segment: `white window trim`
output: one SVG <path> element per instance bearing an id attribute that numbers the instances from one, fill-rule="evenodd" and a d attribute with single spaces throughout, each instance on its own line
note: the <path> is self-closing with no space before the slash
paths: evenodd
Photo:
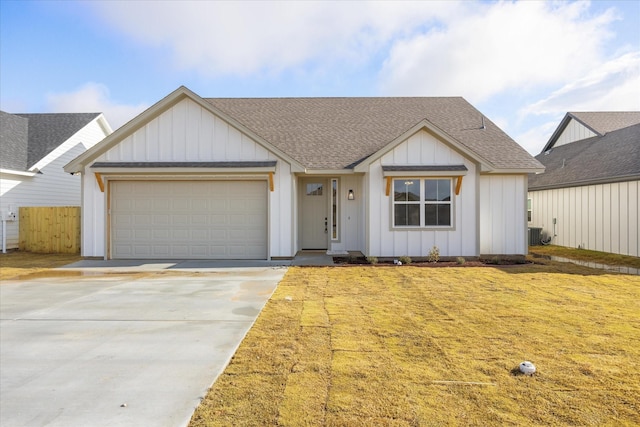
<path id="1" fill-rule="evenodd" d="M 454 179 L 450 176 L 445 177 L 441 176 L 431 176 L 427 177 L 423 176 L 419 177 L 412 176 L 401 178 L 393 178 L 391 185 L 393 190 L 395 187 L 395 181 L 408 180 L 418 180 L 420 183 L 420 201 L 395 201 L 394 191 L 390 194 L 391 206 L 391 229 L 396 231 L 417 230 L 423 231 L 428 230 L 455 230 L 455 221 L 454 184 Z M 447 201 L 426 201 L 424 195 L 424 188 L 426 180 L 449 180 L 451 200 Z M 434 205 L 446 204 L 450 204 L 450 225 L 425 225 L 425 214 L 424 205 L 433 203 Z M 419 205 L 420 219 L 420 225 L 395 225 L 395 208 L 396 204 L 414 204 Z"/>

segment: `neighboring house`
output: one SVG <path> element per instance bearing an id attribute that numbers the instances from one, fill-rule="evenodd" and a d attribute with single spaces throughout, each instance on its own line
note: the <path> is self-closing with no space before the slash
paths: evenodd
<path id="1" fill-rule="evenodd" d="M 21 114 L 11 114 L 0 111 L 0 212 L 5 219 L 10 211 L 16 218 L 6 222 L 6 241 L 8 249 L 18 248 L 18 208 L 25 206 L 80 206 L 81 196 L 81 185 L 80 178 L 64 172 L 63 166 L 112 132 L 110 127 L 103 115 L 99 113 Z"/>
<path id="2" fill-rule="evenodd" d="M 543 234 L 550 238 L 552 244 L 634 256 L 640 256 L 640 218 L 638 214 L 640 206 L 640 112 L 571 112 L 566 114 L 541 153 L 536 158 L 547 168 L 544 173 L 530 177 L 528 201 L 530 210 L 529 225 L 543 229 Z"/>
<path id="3" fill-rule="evenodd" d="M 527 254 L 526 194 L 528 173 L 543 171 L 542 165 L 462 98 L 326 98 L 204 99 L 182 86 L 64 167 L 67 172 L 83 174 L 83 255 L 110 258 L 157 258 L 261 259 L 290 258 L 305 248 L 332 252 L 359 251 L 372 256 L 426 256 L 433 246 L 438 246 L 441 256 L 478 256 L 482 254 Z"/>

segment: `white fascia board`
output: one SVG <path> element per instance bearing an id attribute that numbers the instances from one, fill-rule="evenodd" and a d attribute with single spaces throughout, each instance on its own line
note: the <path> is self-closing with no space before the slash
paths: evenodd
<path id="1" fill-rule="evenodd" d="M 103 113 L 99 113 L 101 114 L 95 119 L 105 134 L 105 136 L 107 136 L 114 132 L 113 131 L 113 130 Z"/>
<path id="2" fill-rule="evenodd" d="M 307 176 L 316 175 L 352 175 L 356 173 L 353 169 L 306 169 L 299 175 L 309 175 Z"/>
<path id="3" fill-rule="evenodd" d="M 31 171 L 20 171 L 16 170 L 4 169 L 0 168 L 0 173 L 3 174 L 13 175 L 31 177 L 36 176 L 39 172 L 39 170 Z"/>
<path id="4" fill-rule="evenodd" d="M 266 174 L 276 172 L 276 166 L 272 167 L 263 167 L 231 168 L 227 167 L 213 168 L 183 167 L 159 168 L 145 168 L 141 169 L 129 168 L 94 167 L 90 168 L 91 172 L 103 174 L 136 175 L 146 174 L 149 175 L 171 175 L 178 174 L 187 175 L 191 174 L 208 175 L 223 174 L 227 175 L 244 174 Z"/>
<path id="5" fill-rule="evenodd" d="M 383 171 L 383 177 L 421 177 L 428 176 L 449 177 L 466 176 L 468 171 L 453 171 L 448 171 Z"/>
<path id="6" fill-rule="evenodd" d="M 184 174 L 174 173 L 164 173 L 152 174 L 148 173 L 130 174 L 119 173 L 111 174 L 101 174 L 102 178 L 109 181 L 121 180 L 136 181 L 142 180 L 147 181 L 183 181 L 206 180 L 256 180 L 258 179 L 269 180 L 269 173 L 229 173 L 227 170 L 227 173 L 215 174 L 203 173 L 199 174 L 195 173 Z"/>
<path id="7" fill-rule="evenodd" d="M 493 169 L 489 171 L 481 170 L 481 174 L 483 175 L 516 174 L 537 174 L 545 172 L 545 168 L 530 168 L 528 169 Z"/>
<path id="8" fill-rule="evenodd" d="M 110 131 L 110 127 L 106 121 L 103 114 L 99 113 L 94 119 L 78 130 L 66 140 L 44 157 L 41 159 L 28 170 L 35 171 L 43 169 L 50 163 L 68 151 L 80 144 L 84 145 L 82 141 L 76 137 L 79 133 L 83 131 L 94 122 L 104 131 L 106 130 L 103 124 L 105 124 Z M 65 165 L 65 172 L 73 173 L 81 171 L 67 171 Z M 105 131 L 105 135 L 110 134 Z"/>
<path id="9" fill-rule="evenodd" d="M 469 149 L 434 124 L 426 120 L 422 120 L 421 122 L 409 129 L 398 137 L 359 164 L 354 169 L 355 172 L 367 172 L 369 165 L 383 156 L 413 135 L 424 129 L 438 137 L 442 141 L 449 145 L 464 156 L 479 164 L 483 170 L 492 170 L 494 169 L 490 162 Z"/>

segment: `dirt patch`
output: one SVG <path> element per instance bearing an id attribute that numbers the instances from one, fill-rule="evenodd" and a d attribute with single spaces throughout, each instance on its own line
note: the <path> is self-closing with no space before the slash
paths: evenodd
<path id="1" fill-rule="evenodd" d="M 0 281 L 11 279 L 19 276 L 23 276 L 45 272 L 51 269 L 60 267 L 82 260 L 81 256 L 77 254 L 44 254 L 20 251 L 11 251 L 5 254 L 0 254 Z"/>

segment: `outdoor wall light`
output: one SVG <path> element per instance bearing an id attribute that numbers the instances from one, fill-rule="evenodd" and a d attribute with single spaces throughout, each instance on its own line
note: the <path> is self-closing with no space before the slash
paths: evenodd
<path id="1" fill-rule="evenodd" d="M 349 188 L 348 195 L 347 199 L 350 200 L 354 200 L 355 198 L 354 192 L 351 188 L 350 190 Z"/>

